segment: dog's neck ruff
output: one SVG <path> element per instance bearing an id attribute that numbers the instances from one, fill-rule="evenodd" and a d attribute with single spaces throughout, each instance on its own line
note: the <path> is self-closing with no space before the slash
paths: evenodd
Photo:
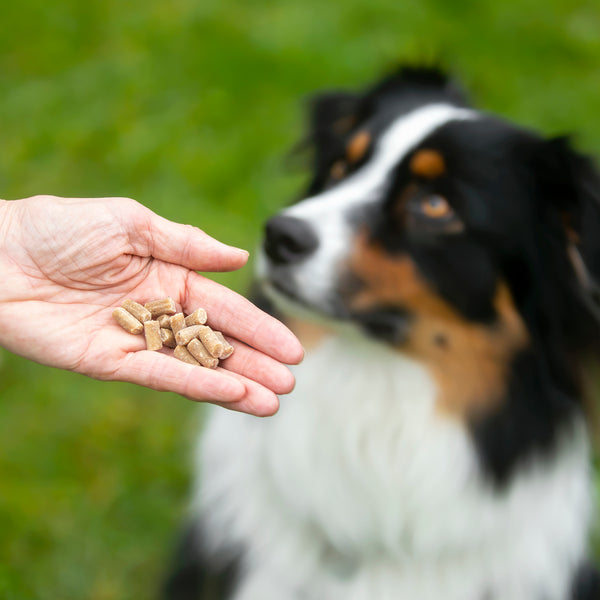
<path id="1" fill-rule="evenodd" d="M 226 555 L 244 547 L 244 571 L 235 600 L 401 600 L 483 600 L 487 597 L 500 600 L 566 600 L 572 571 L 585 553 L 586 535 L 591 511 L 586 437 L 583 430 L 570 430 L 552 458 L 523 464 L 503 493 L 494 490 L 481 471 L 474 446 L 461 423 L 441 418 L 435 411 L 436 387 L 425 369 L 414 361 L 356 335 L 343 334 L 327 339 L 297 367 L 297 388 L 283 400 L 280 414 L 265 420 L 216 410 L 199 452 L 204 477 L 195 499 L 215 555 Z"/>

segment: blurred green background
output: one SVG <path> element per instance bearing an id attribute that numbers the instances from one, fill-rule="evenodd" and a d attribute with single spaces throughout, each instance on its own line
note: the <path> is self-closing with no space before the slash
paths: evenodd
<path id="1" fill-rule="evenodd" d="M 80 1 L 22 0 L 0 6 L 0 198 L 17 198 L 39 193 L 73 196 L 130 195 L 168 218 L 196 224 L 223 241 L 254 249 L 264 219 L 295 194 L 305 175 L 291 170 L 284 157 L 301 135 L 303 100 L 316 89 L 341 86 L 360 87 L 400 60 L 423 61 L 440 60 L 457 73 L 479 105 L 549 133 L 576 132 L 579 147 L 600 156 L 600 6 L 596 1 L 558 0 L 479 1 L 475 0 L 365 0 L 282 2 L 264 0 Z M 187 501 L 193 440 L 204 409 L 174 395 L 155 393 L 123 384 L 101 383 L 31 364 L 0 350 L 0 597 L 4 599 L 152 599 Z M 251 275 L 251 269 L 216 279 L 243 291 Z"/>

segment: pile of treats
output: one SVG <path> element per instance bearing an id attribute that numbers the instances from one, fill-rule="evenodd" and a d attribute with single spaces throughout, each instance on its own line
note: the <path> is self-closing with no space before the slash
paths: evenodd
<path id="1" fill-rule="evenodd" d="M 220 359 L 227 359 L 235 350 L 226 340 L 221 332 L 214 331 L 207 324 L 207 312 L 201 308 L 186 316 L 182 312 L 178 313 L 173 298 L 168 298 L 152 301 L 143 305 L 129 299 L 124 301 L 121 307 L 113 311 L 113 317 L 120 326 L 131 334 L 139 334 L 144 333 L 148 350 L 158 351 L 164 346 L 174 349 L 174 356 L 187 363 L 216 369 Z"/>

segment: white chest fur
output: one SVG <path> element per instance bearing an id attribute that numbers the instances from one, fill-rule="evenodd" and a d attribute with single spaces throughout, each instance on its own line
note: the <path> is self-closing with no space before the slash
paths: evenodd
<path id="1" fill-rule="evenodd" d="M 476 453 L 462 424 L 438 417 L 434 410 L 436 388 L 425 370 L 416 363 L 382 347 L 351 336 L 335 336 L 322 343 L 296 370 L 297 386 L 275 417 L 263 420 L 219 410 L 214 413 L 199 449 L 200 480 L 194 508 L 202 514 L 210 550 L 227 554 L 242 546 L 245 571 L 235 600 L 437 600 L 442 597 L 448 600 L 566 600 L 572 571 L 584 553 L 591 508 L 587 443 L 583 426 L 569 434 L 552 460 L 524 465 L 504 493 L 494 490 L 480 472 Z"/>

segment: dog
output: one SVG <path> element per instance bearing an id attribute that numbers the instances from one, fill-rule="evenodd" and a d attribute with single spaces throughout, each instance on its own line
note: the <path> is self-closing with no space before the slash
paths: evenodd
<path id="1" fill-rule="evenodd" d="M 217 409 L 212 415 L 198 449 L 198 480 L 188 527 L 166 590 L 169 600 L 589 600 L 600 598 L 600 579 L 587 555 L 594 510 L 585 365 L 599 356 L 600 326 L 596 282 L 600 276 L 600 178 L 591 160 L 574 150 L 568 138 L 549 139 L 471 107 L 460 87 L 437 67 L 402 67 L 360 93 L 332 92 L 317 96 L 311 104 L 307 144 L 312 151 L 312 178 L 302 199 L 268 220 L 256 277 L 270 305 L 302 339 L 307 356 L 295 370 L 297 385 L 273 418 L 261 419 Z"/>

